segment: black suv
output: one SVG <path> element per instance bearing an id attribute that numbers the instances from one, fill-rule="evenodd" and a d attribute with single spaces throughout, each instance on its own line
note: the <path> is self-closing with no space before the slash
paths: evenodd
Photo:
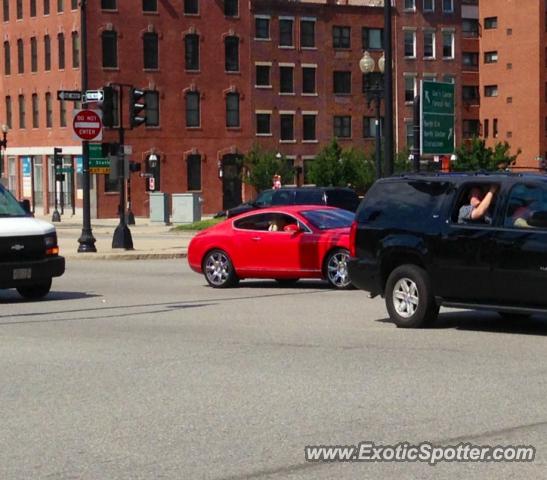
<path id="1" fill-rule="evenodd" d="M 358 210 L 351 230 L 349 271 L 352 284 L 375 295 L 384 295 L 390 317 L 398 327 L 422 327 L 437 317 L 440 306 L 492 310 L 514 317 L 547 312 L 547 176 L 536 174 L 468 174 L 408 175 L 378 180 L 368 192 Z M 472 193 L 478 186 L 485 192 L 491 187 L 497 187 L 487 215 L 483 220 L 462 221 L 459 209 L 469 204 Z"/>
<path id="2" fill-rule="evenodd" d="M 275 190 L 271 189 L 262 191 L 254 202 L 244 203 L 225 212 L 228 218 L 253 210 L 272 206 L 285 205 L 326 205 L 340 208 L 354 212 L 359 205 L 359 199 L 355 191 L 349 188 L 335 187 L 286 187 Z"/>

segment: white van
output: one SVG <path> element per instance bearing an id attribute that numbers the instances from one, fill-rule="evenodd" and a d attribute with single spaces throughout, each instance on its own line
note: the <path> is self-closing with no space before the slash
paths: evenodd
<path id="1" fill-rule="evenodd" d="M 46 296 L 50 291 L 53 277 L 61 276 L 65 269 L 65 259 L 59 255 L 56 231 L 54 226 L 46 222 L 35 219 L 29 215 L 17 200 L 0 183 L 0 289 L 16 288 L 21 296 L 31 299 L 37 299 Z"/>

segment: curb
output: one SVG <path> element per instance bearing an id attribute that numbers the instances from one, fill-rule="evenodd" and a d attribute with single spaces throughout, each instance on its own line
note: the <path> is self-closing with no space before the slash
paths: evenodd
<path id="1" fill-rule="evenodd" d="M 187 253 L 151 253 L 133 254 L 123 253 L 117 254 L 83 253 L 85 254 L 73 255 L 63 255 L 67 261 L 76 260 L 90 261 L 109 260 L 123 261 L 146 260 L 155 260 L 174 259 L 187 258 Z"/>

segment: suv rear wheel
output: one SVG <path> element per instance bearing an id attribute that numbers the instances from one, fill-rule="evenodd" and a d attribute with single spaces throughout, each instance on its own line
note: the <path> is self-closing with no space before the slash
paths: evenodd
<path id="1" fill-rule="evenodd" d="M 386 306 L 390 317 L 397 327 L 406 328 L 420 328 L 434 321 L 438 315 L 439 309 L 433 297 L 429 278 L 426 272 L 421 268 L 415 265 L 408 264 L 400 266 L 393 270 L 389 276 L 387 281 L 385 295 Z"/>

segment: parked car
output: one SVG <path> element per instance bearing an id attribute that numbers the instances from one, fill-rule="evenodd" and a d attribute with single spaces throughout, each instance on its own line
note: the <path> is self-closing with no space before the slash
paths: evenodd
<path id="1" fill-rule="evenodd" d="M 65 259 L 59 255 L 59 251 L 55 227 L 49 223 L 35 219 L 28 214 L 19 202 L 0 184 L 0 289 L 6 289 L 15 288 L 24 298 L 35 299 L 43 297 L 49 293 L 52 283 L 52 278 L 60 276 L 65 272 Z"/>
<path id="2" fill-rule="evenodd" d="M 348 288 L 350 284 L 347 269 L 349 231 L 354 215 L 346 210 L 330 207 L 312 205 L 298 206 L 272 207 L 246 213 L 224 221 L 197 234 L 190 243 L 188 250 L 188 263 L 195 272 L 203 273 L 210 286 L 218 288 L 235 286 L 241 278 L 272 278 L 283 284 L 291 284 L 302 278 L 325 278 L 333 288 Z"/>
<path id="3" fill-rule="evenodd" d="M 226 216 L 229 218 L 250 211 L 271 206 L 290 205 L 323 205 L 341 208 L 352 212 L 356 211 L 360 201 L 355 191 L 349 188 L 333 187 L 287 187 L 276 190 L 272 189 L 265 190 L 260 193 L 255 201 L 242 204 L 226 211 Z"/>
<path id="4" fill-rule="evenodd" d="M 349 270 L 352 284 L 375 295 L 384 295 L 390 318 L 398 327 L 421 327 L 436 319 L 440 306 L 498 311 L 502 315 L 525 316 L 538 312 L 547 313 L 547 176 L 535 174 L 440 174 L 436 175 L 406 175 L 377 181 L 364 198 L 351 229 Z M 476 186 L 487 189 L 493 185 L 496 189 L 488 216 L 463 223 L 460 209 L 470 203 L 471 193 Z"/>

